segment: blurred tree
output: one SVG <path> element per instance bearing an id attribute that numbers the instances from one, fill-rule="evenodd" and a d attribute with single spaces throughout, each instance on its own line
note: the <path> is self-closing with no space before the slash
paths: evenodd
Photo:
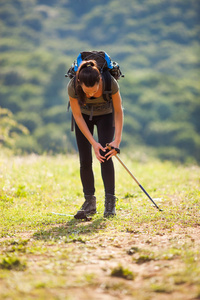
<path id="1" fill-rule="evenodd" d="M 59 124 L 60 123 L 69 122 L 71 115 L 71 113 L 67 112 L 67 104 L 65 105 L 60 105 L 54 106 L 50 108 L 45 110 L 44 114 L 43 119 L 45 123 L 55 123 Z"/>
<path id="2" fill-rule="evenodd" d="M 49 80 L 46 86 L 45 85 L 45 90 L 44 94 L 45 98 L 45 104 L 44 104 L 46 108 L 51 107 L 57 105 L 65 104 L 66 101 L 64 97 L 63 99 L 62 92 L 66 84 L 65 82 L 65 78 L 64 76 L 66 72 L 66 67 L 64 63 L 59 63 L 52 72 L 49 77 Z"/>
<path id="3" fill-rule="evenodd" d="M 42 30 L 42 19 L 40 15 L 29 15 L 27 16 L 26 16 L 23 22 L 24 25 L 29 27 L 34 30 L 37 31 L 37 32 Z"/>
<path id="4" fill-rule="evenodd" d="M 199 135 L 200 133 L 200 99 L 196 99 L 196 101 L 194 105 L 193 106 L 191 114 L 190 122 L 193 123 Z"/>
<path id="5" fill-rule="evenodd" d="M 39 127 L 39 129 L 42 125 L 42 120 L 39 114 L 38 114 L 34 112 L 29 112 L 21 111 L 23 112 L 19 112 L 16 116 L 16 119 L 19 123 L 24 125 L 30 132 L 31 133 L 33 133 L 36 128 Z"/>
<path id="6" fill-rule="evenodd" d="M 187 123 L 178 123 L 167 121 L 161 122 L 163 121 L 153 121 L 148 124 L 148 125 L 145 130 L 145 135 L 144 133 L 145 140 L 148 145 L 155 146 L 173 146 L 173 138 L 183 132 L 184 132 L 187 127 Z"/>
<path id="7" fill-rule="evenodd" d="M 4 6 L 6 7 L 1 8 L 0 13 L 0 20 L 3 20 L 6 24 L 6 25 L 10 27 L 15 26 L 17 25 L 18 21 L 17 17 L 17 13 L 16 9 L 11 5 L 13 4 L 7 3 L 8 4 Z"/>
<path id="8" fill-rule="evenodd" d="M 8 71 L 4 74 L 3 75 L 4 79 L 2 80 L 4 80 L 4 84 L 9 86 L 12 85 L 20 85 L 24 83 L 25 81 L 25 79 L 22 74 L 19 73 L 21 72 L 14 70 L 10 70 Z"/>
<path id="9" fill-rule="evenodd" d="M 70 149 L 71 147 L 68 142 L 66 133 L 62 130 L 62 128 L 54 123 L 49 123 L 48 125 L 41 127 L 43 128 L 38 128 L 35 133 L 35 135 L 38 145 L 40 145 L 41 149 L 43 149 L 43 151 L 52 152 L 60 152 L 67 151 L 68 147 Z"/>
<path id="10" fill-rule="evenodd" d="M 0 106 L 0 145 L 2 145 L 6 147 L 12 147 L 14 146 L 16 141 L 20 134 L 23 134 L 28 135 L 29 133 L 28 129 L 24 126 L 15 121 L 12 113 L 8 109 L 2 108 Z"/>
<path id="11" fill-rule="evenodd" d="M 15 143 L 15 152 L 18 154 L 33 153 L 42 154 L 43 152 L 41 148 L 38 144 L 36 140 L 33 136 L 29 135 L 30 136 L 22 136 L 18 137 L 18 138 Z"/>

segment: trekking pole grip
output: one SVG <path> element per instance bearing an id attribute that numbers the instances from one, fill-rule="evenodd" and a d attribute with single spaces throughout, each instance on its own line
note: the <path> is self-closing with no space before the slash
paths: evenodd
<path id="1" fill-rule="evenodd" d="M 120 149 L 118 148 L 114 148 L 116 147 L 111 146 L 107 143 L 106 145 L 110 151 L 111 150 L 114 149 L 119 155 L 120 153 Z"/>

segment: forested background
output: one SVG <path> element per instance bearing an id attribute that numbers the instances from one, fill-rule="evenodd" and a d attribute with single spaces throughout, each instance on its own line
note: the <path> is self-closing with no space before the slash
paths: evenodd
<path id="1" fill-rule="evenodd" d="M 138 149 L 153 153 L 161 159 L 168 159 L 186 162 L 190 161 L 200 163 L 200 90 L 199 79 L 200 61 L 199 18 L 200 4 L 199 0 L 45 0 L 0 0 L 0 145 L 14 149 L 15 153 L 63 153 L 72 152 L 76 148 L 74 134 L 70 131 L 71 113 L 66 111 L 68 100 L 66 87 L 69 80 L 63 77 L 81 50 L 105 50 L 113 60 L 118 62 L 125 77 L 119 81 L 123 103 L 125 119 L 123 137 L 121 146 L 125 152 L 133 153 Z"/>

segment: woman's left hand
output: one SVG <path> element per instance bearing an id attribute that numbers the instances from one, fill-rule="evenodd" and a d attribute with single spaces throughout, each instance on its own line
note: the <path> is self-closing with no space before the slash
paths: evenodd
<path id="1" fill-rule="evenodd" d="M 111 149 L 108 153 L 105 154 L 106 159 L 109 160 L 112 156 L 116 156 L 117 152 L 115 149 Z M 109 151 L 109 146 L 111 147 L 118 148 L 119 148 L 119 145 L 114 141 L 108 144 L 110 145 L 108 146 L 107 146 L 103 149 L 108 149 Z"/>

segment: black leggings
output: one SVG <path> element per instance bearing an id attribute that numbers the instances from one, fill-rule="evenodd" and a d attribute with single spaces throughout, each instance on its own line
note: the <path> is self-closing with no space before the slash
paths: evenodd
<path id="1" fill-rule="evenodd" d="M 83 191 L 84 195 L 94 195 L 95 189 L 94 176 L 92 166 L 92 146 L 86 138 L 75 123 L 75 128 L 77 144 L 79 152 L 80 164 L 80 174 L 83 187 Z M 97 127 L 98 141 L 104 148 L 107 145 L 105 144 L 113 141 L 114 133 L 115 130 L 113 124 L 113 113 L 99 116 L 93 116 L 92 120 L 89 120 L 89 115 L 83 114 L 83 117 L 92 135 L 94 131 L 94 125 L 98 126 Z M 104 185 L 105 195 L 108 194 L 114 195 L 115 191 L 115 184 L 114 167 L 112 159 L 108 159 L 101 163 L 101 173 Z M 104 155 L 105 153 L 101 151 L 101 154 Z"/>

